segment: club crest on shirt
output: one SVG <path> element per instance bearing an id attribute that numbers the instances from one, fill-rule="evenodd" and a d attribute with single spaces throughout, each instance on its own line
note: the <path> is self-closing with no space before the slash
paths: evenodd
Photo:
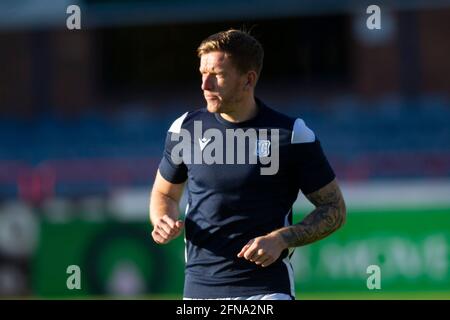
<path id="1" fill-rule="evenodd" d="M 256 143 L 256 147 L 255 152 L 257 156 L 262 157 L 268 157 L 270 154 L 270 140 L 257 140 Z"/>

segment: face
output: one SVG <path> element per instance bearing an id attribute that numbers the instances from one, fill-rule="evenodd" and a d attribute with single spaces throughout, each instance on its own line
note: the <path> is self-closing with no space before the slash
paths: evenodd
<path id="1" fill-rule="evenodd" d="M 227 113 L 232 112 L 235 107 L 248 93 L 248 89 L 246 90 L 245 85 L 247 82 L 247 78 L 245 74 L 241 74 L 232 63 L 229 58 L 224 52 L 215 51 L 201 55 L 200 63 L 200 72 L 202 76 L 202 90 L 207 103 L 207 108 L 209 112 Z"/>

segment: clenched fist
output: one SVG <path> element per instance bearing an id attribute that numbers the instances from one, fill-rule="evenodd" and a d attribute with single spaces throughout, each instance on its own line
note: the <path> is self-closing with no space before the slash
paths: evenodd
<path id="1" fill-rule="evenodd" d="M 163 215 L 154 225 L 154 228 L 152 232 L 152 236 L 154 241 L 159 244 L 166 244 L 180 235 L 182 232 L 184 224 L 183 221 L 179 220 L 176 221 L 167 215 Z"/>

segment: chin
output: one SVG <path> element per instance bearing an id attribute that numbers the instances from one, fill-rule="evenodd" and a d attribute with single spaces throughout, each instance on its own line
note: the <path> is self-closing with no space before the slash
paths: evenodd
<path id="1" fill-rule="evenodd" d="M 221 112 L 221 104 L 215 103 L 207 103 L 207 110 L 212 113 L 216 113 Z"/>

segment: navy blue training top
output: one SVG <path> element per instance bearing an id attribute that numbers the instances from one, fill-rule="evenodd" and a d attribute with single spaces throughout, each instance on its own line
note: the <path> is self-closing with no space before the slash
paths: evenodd
<path id="1" fill-rule="evenodd" d="M 208 112 L 206 108 L 186 113 L 174 121 L 167 134 L 164 154 L 159 167 L 160 175 L 169 182 L 177 184 L 187 182 L 188 203 L 185 216 L 186 261 L 185 272 L 184 298 L 222 298 L 274 293 L 285 293 L 295 297 L 293 270 L 289 260 L 289 253 L 286 249 L 277 261 L 267 267 L 262 267 L 237 256 L 244 245 L 253 238 L 265 235 L 281 227 L 292 224 L 292 206 L 297 197 L 299 190 L 306 194 L 316 191 L 333 180 L 335 175 L 313 131 L 308 128 L 302 119 L 295 119 L 273 110 L 257 99 L 258 112 L 252 119 L 238 123 L 228 122 L 218 114 Z M 247 134 L 246 139 L 227 139 L 233 135 Z M 262 174 L 262 169 L 271 167 L 270 174 Z M 251 161 L 251 156 L 256 156 L 257 161 Z M 244 162 L 241 150 L 245 151 Z M 266 162 L 272 156 L 271 163 Z"/>

